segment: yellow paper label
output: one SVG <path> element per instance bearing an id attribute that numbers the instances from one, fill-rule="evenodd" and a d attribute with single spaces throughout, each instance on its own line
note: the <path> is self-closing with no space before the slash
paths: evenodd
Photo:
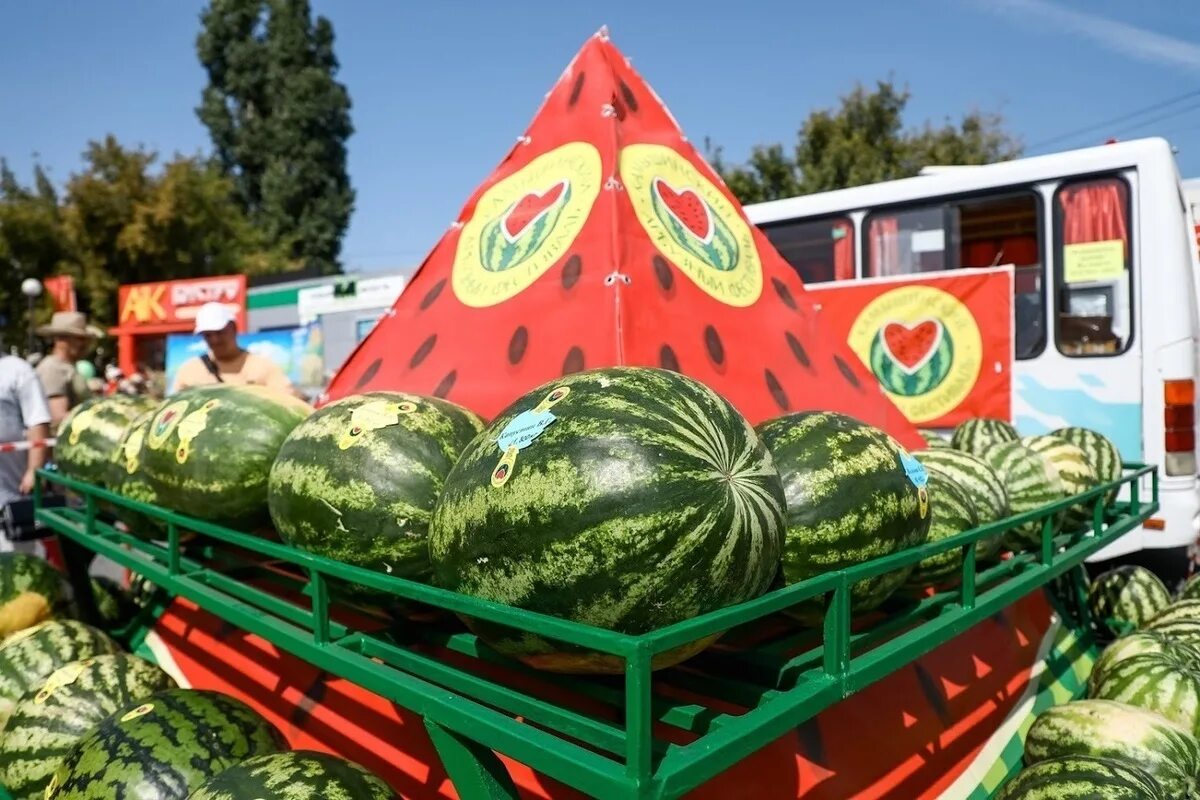
<path id="1" fill-rule="evenodd" d="M 382 400 L 373 400 L 358 407 L 351 413 L 349 429 L 339 437 L 338 445 L 341 450 L 347 449 L 366 433 L 383 428 L 399 424 L 400 417 L 405 414 L 411 414 L 417 410 L 417 405 L 411 401 L 393 402 Z"/>
<path id="2" fill-rule="evenodd" d="M 176 451 L 176 456 L 178 463 L 184 463 L 190 454 L 190 447 L 192 440 L 198 436 L 207 426 L 208 414 L 211 410 L 219 405 L 220 401 L 216 400 L 209 400 L 199 409 L 188 415 L 179 422 L 177 427 L 180 443 Z"/>
<path id="3" fill-rule="evenodd" d="M 141 705 L 127 713 L 121 717 L 121 722 L 126 722 L 145 715 L 151 712 L 154 708 L 154 704 L 150 703 L 146 703 Z"/>
<path id="4" fill-rule="evenodd" d="M 562 386 L 554 389 L 534 408 L 534 413 L 543 413 L 549 410 L 555 405 L 567 396 L 570 392 L 570 388 L 566 386 Z"/>
<path id="5" fill-rule="evenodd" d="M 42 704 L 59 689 L 72 684 L 76 682 L 80 676 L 90 665 L 94 663 L 94 659 L 86 659 L 68 664 L 56 671 L 50 676 L 34 698 L 35 704 Z"/>
<path id="6" fill-rule="evenodd" d="M 491 477 L 491 485 L 496 488 L 503 486 L 511 476 L 519 450 L 519 448 L 514 445 L 507 448 L 504 452 Z"/>
<path id="7" fill-rule="evenodd" d="M 1125 244 L 1123 240 L 1110 240 L 1104 241 L 1065 245 L 1063 251 L 1063 268 L 1064 280 L 1067 284 L 1095 281 L 1105 281 L 1123 277 L 1125 270 Z"/>
<path id="8" fill-rule="evenodd" d="M 99 404 L 95 404 L 86 409 L 79 411 L 73 418 L 70 423 L 70 433 L 68 437 L 69 443 L 73 445 L 77 444 L 82 433 L 88 429 L 97 415 L 100 409 Z"/>
<path id="9" fill-rule="evenodd" d="M 145 439 L 146 431 L 145 427 L 140 427 L 130 434 L 124 445 L 122 452 L 125 462 L 125 467 L 128 474 L 132 474 L 136 472 L 138 468 L 141 448 Z"/>
<path id="10" fill-rule="evenodd" d="M 53 620 L 46 620 L 30 627 L 23 629 L 12 634 L 3 640 L 0 644 L 0 649 L 16 643 L 32 635 Z"/>

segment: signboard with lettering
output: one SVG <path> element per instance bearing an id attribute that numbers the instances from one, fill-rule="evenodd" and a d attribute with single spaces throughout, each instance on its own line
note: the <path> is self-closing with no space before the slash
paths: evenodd
<path id="1" fill-rule="evenodd" d="M 243 274 L 119 286 L 118 297 L 118 327 L 124 331 L 135 332 L 139 329 L 177 330 L 188 326 L 201 306 L 209 302 L 222 302 L 237 314 L 238 329 L 244 331 L 246 327 L 246 279 Z"/>

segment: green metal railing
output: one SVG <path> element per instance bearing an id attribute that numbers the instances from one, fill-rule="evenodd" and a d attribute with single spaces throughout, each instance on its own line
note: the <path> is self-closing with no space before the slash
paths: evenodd
<path id="1" fill-rule="evenodd" d="M 81 507 L 41 507 L 42 482 L 36 490 L 38 520 L 60 534 L 73 578 L 86 581 L 86 560 L 98 553 L 140 574 L 170 592 L 332 674 L 351 681 L 422 716 L 456 790 L 465 799 L 518 796 L 495 753 L 500 753 L 588 794 L 605 798 L 674 798 L 686 793 L 845 697 L 900 668 L 1059 576 L 1140 524 L 1158 510 L 1158 477 L 1154 467 L 1128 463 L 1123 478 L 1063 501 L 955 536 L 776 590 L 756 599 L 642 635 L 622 634 L 481 600 L 315 556 L 282 544 L 196 520 L 43 470 L 39 477 L 79 496 Z M 476 637 L 449 621 L 409 622 L 384 632 L 331 619 L 331 595 L 342 582 L 368 587 L 411 604 L 495 623 L 614 656 L 625 662 L 623 677 L 578 677 L 538 672 L 497 654 Z M 957 587 L 919 600 L 893 602 L 873 625 L 851 618 L 849 589 L 860 580 L 905 568 L 937 553 L 960 551 L 960 578 Z M 987 566 L 976 562 L 976 543 L 1030 522 L 1041 522 L 1041 548 Z M 307 599 L 307 608 L 230 571 L 255 559 L 280 565 Z M 105 507 L 123 507 L 160 521 L 166 529 L 165 545 L 141 540 L 105 521 Z M 676 667 L 651 673 L 654 655 L 721 633 L 719 644 Z M 820 629 L 803 629 L 778 613 L 823 595 L 828 608 Z M 1091 529 L 1055 535 L 1055 522 L 1065 508 L 1087 502 L 1093 509 Z M 183 547 L 184 532 L 198 534 L 226 559 L 221 563 Z M 1106 494 L 1126 485 L 1129 499 L 1106 506 Z M 679 690 L 714 701 L 681 700 Z M 475 660 L 504 668 L 473 669 Z M 729 703 L 746 710 L 730 714 Z M 1141 497 L 1148 479 L 1150 498 Z"/>

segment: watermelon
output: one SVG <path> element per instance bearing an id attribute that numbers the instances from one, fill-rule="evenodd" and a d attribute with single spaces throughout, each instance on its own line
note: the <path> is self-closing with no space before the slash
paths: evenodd
<path id="1" fill-rule="evenodd" d="M 920 463 L 884 431 L 839 413 L 801 412 L 763 422 L 757 430 L 774 457 L 784 483 L 788 512 L 788 526 L 783 558 L 783 577 L 789 584 L 916 546 L 928 540 L 930 521 L 927 475 Z M 912 567 L 858 582 L 851 590 L 851 607 L 855 612 L 878 608 L 911 575 Z M 824 601 L 816 600 L 788 612 L 809 623 L 820 622 Z"/>
<path id="2" fill-rule="evenodd" d="M 929 449 L 951 449 L 950 441 L 945 437 L 935 431 L 925 430 L 920 430 L 919 433 L 924 440 Z"/>
<path id="3" fill-rule="evenodd" d="M 217 692 L 174 688 L 160 691 L 123 705 L 71 746 L 54 773 L 45 796 L 57 800 L 91 800 L 95 798 L 141 798 L 157 800 L 183 800 L 210 778 L 248 758 L 280 751 L 285 741 L 274 726 L 241 701 Z"/>
<path id="4" fill-rule="evenodd" d="M 188 800 L 339 800 L 398 800 L 399 796 L 380 779 L 359 765 L 327 754 L 309 751 L 293 751 L 255 757 L 227 769 L 205 783 L 190 796 Z"/>
<path id="5" fill-rule="evenodd" d="M 461 593 L 625 633 L 642 633 L 761 595 L 777 575 L 785 525 L 785 494 L 774 462 L 753 429 L 727 401 L 696 381 L 669 370 L 621 367 L 573 373 L 522 396 L 469 444 L 446 479 L 430 526 L 430 552 L 436 584 Z M 624 672 L 623 659 L 583 651 L 475 621 L 467 623 L 496 649 L 542 669 L 573 672 Z M 708 645 L 704 640 L 656 657 L 655 668 L 681 661 Z"/>
<path id="6" fill-rule="evenodd" d="M 0 731 L 16 703 L 23 695 L 46 679 L 59 668 L 71 662 L 95 656 L 119 652 L 117 644 L 101 631 L 75 620 L 50 620 L 15 634 L 0 644 Z"/>
<path id="7" fill-rule="evenodd" d="M 102 576 L 91 576 L 90 582 L 93 595 L 100 618 L 106 629 L 118 628 L 132 620 L 140 610 L 131 593 L 112 579 Z"/>
<path id="8" fill-rule="evenodd" d="M 98 656 L 64 665 L 18 701 L 0 739 L 0 779 L 14 798 L 41 798 L 52 774 L 72 746 L 117 710 L 161 690 L 175 687 L 175 681 L 156 665 L 135 656 L 119 653 Z"/>
<path id="9" fill-rule="evenodd" d="M 142 503 L 158 505 L 158 496 L 148 481 L 142 466 L 142 449 L 147 431 L 157 412 L 156 407 L 133 420 L 114 448 L 109 466 L 108 486 L 115 493 Z M 157 520 L 124 507 L 117 506 L 113 510 L 114 515 L 135 535 L 147 539 L 162 538 L 166 530 L 166 525 Z"/>
<path id="10" fill-rule="evenodd" d="M 54 460 L 57 469 L 66 476 L 95 485 L 106 486 L 111 476 L 109 465 L 118 442 L 135 419 L 150 410 L 152 403 L 148 398 L 122 395 L 89 399 L 72 409 L 60 426 L 54 450 Z"/>
<path id="11" fill-rule="evenodd" d="M 1001 520 L 1010 516 L 1009 502 L 1007 492 L 1002 481 L 989 464 L 979 457 L 962 451 L 950 449 L 939 449 L 922 452 L 920 456 L 921 462 L 929 472 L 939 472 L 971 497 L 981 525 Z M 998 550 L 998 539 L 995 546 Z"/>
<path id="12" fill-rule="evenodd" d="M 940 473 L 931 470 L 928 474 L 927 488 L 929 496 L 930 523 L 928 537 L 930 541 L 939 541 L 978 527 L 978 518 L 971 497 L 954 483 Z M 910 588 L 921 588 L 929 586 L 939 586 L 959 577 L 962 560 L 962 554 L 957 548 L 922 560 L 913 570 L 905 584 Z M 976 545 L 977 557 L 979 545 L 989 546 L 992 540 L 986 540 Z"/>
<path id="13" fill-rule="evenodd" d="M 1112 441 L 1100 433 L 1086 428 L 1071 426 L 1054 430 L 1052 434 L 1072 443 L 1083 451 L 1099 482 L 1106 483 L 1118 480 L 1123 474 L 1122 460 L 1118 449 Z M 1111 503 L 1119 492 L 1113 490 L 1107 497 L 1107 502 Z"/>
<path id="14" fill-rule="evenodd" d="M 1117 664 L 1127 659 L 1138 655 L 1159 653 L 1170 650 L 1179 651 L 1184 658 L 1191 658 L 1200 664 L 1200 648 L 1190 642 L 1180 640 L 1158 631 L 1144 630 L 1121 637 L 1107 646 L 1095 661 L 1089 680 L 1090 691 L 1100 682 L 1107 671 Z"/>
<path id="15" fill-rule="evenodd" d="M 1061 481 L 1042 458 L 1019 441 L 1014 440 L 999 443 L 987 448 L 982 454 L 983 460 L 988 463 L 1005 485 L 1011 513 L 1015 516 L 1063 499 L 1064 491 Z M 1025 523 L 1010 531 L 1003 540 L 1014 551 L 1040 548 L 1042 521 L 1036 520 Z M 1061 513 L 1055 520 L 1056 529 L 1062 522 Z"/>
<path id="16" fill-rule="evenodd" d="M 285 438 L 312 410 L 307 404 L 282 393 L 255 386 L 214 385 L 189 389 L 161 404 L 151 421 L 140 450 L 140 464 L 148 483 L 161 504 L 186 515 L 236 528 L 253 529 L 269 521 L 267 502 L 268 472 Z"/>
<path id="17" fill-rule="evenodd" d="M 1200 572 L 1189 577 L 1180 591 L 1177 599 L 1200 599 Z"/>
<path id="18" fill-rule="evenodd" d="M 1089 694 L 1092 698 L 1113 700 L 1160 713 L 1195 733 L 1200 732 L 1200 664 L 1192 658 L 1190 653 L 1179 648 L 1169 648 L 1160 652 L 1144 653 L 1126 658 L 1107 668 L 1090 689 Z"/>
<path id="19" fill-rule="evenodd" d="M 995 419 L 978 418 L 967 420 L 959 424 L 952 433 L 951 445 L 954 449 L 980 455 L 996 444 L 1018 440 L 1019 436 L 1015 428 L 1009 423 L 1003 420 Z"/>
<path id="20" fill-rule="evenodd" d="M 0 553 L 0 640 L 10 635 L 46 620 L 53 616 L 67 613 L 70 607 L 69 588 L 64 576 L 46 560 L 30 554 L 15 552 Z"/>
<path id="21" fill-rule="evenodd" d="M 1141 566 L 1126 565 L 1105 572 L 1095 578 L 1091 583 L 1088 594 L 1090 612 L 1096 623 L 1118 636 L 1141 627 L 1163 611 L 1171 602 L 1170 594 L 1160 579 L 1151 571 Z"/>
<path id="22" fill-rule="evenodd" d="M 1067 495 L 1081 494 L 1099 485 L 1098 479 L 1083 450 L 1062 438 L 1050 435 L 1027 436 L 1021 440 L 1030 450 L 1039 454 L 1059 479 Z M 1072 530 L 1092 528 L 1092 502 L 1088 501 L 1069 507 L 1064 520 L 1065 526 Z"/>
<path id="23" fill-rule="evenodd" d="M 321 408 L 296 427 L 285 440 L 270 471 L 268 498 L 270 513 L 278 533 L 288 543 L 318 555 L 405 578 L 427 580 L 429 576 L 428 525 L 444 480 L 466 446 L 482 429 L 483 423 L 474 413 L 441 399 L 400 393 L 374 392 L 348 397 Z"/>
<path id="24" fill-rule="evenodd" d="M 1185 621 L 1200 622 L 1200 600 L 1186 599 L 1174 602 L 1162 608 L 1145 623 L 1146 627 L 1154 629 L 1159 629 L 1166 624 L 1178 621 Z"/>
<path id="25" fill-rule="evenodd" d="M 1007 783 L 996 796 L 996 800 L 1169 800 L 1169 797 L 1149 773 L 1139 767 L 1112 759 L 1075 755 L 1070 755 L 1041 761 L 1023 770 Z"/>
<path id="26" fill-rule="evenodd" d="M 1200 741 L 1187 729 L 1155 712 L 1108 700 L 1091 699 L 1077 701 L 1051 707 L 1038 715 L 1026 735 L 1024 757 L 1026 765 L 1064 756 L 1087 756 L 1109 758 L 1144 770 L 1157 781 L 1166 796 L 1172 798 L 1192 798 L 1200 788 Z"/>

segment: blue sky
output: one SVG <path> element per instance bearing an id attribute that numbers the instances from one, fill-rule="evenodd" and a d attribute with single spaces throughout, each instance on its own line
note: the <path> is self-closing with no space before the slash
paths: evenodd
<path id="1" fill-rule="evenodd" d="M 526 125 L 550 86 L 587 36 L 606 23 L 616 44 L 658 91 L 694 142 L 709 137 L 737 162 L 757 143 L 791 140 L 809 110 L 830 106 L 855 84 L 892 76 L 912 90 L 908 121 L 940 120 L 974 107 L 1004 113 L 1012 130 L 1029 146 L 1196 91 L 1189 99 L 1033 150 L 1068 149 L 1116 136 L 1165 135 L 1175 143 L 1184 176 L 1200 176 L 1200 18 L 1193 0 L 1130 3 L 1125 0 L 860 0 L 854 4 L 784 0 L 733 3 L 656 1 L 471 3 L 314 0 L 314 10 L 332 19 L 356 131 L 349 144 L 351 175 L 358 199 L 342 255 L 351 270 L 410 269 L 417 265 Z M 112 132 L 125 144 L 141 143 L 165 153 L 208 151 L 207 135 L 194 113 L 205 78 L 193 50 L 202 0 L 141 0 L 25 3 L 7 0 L 0 68 L 5 123 L 0 128 L 0 153 L 26 179 L 35 154 L 59 182 L 77 168 L 86 142 Z"/>

